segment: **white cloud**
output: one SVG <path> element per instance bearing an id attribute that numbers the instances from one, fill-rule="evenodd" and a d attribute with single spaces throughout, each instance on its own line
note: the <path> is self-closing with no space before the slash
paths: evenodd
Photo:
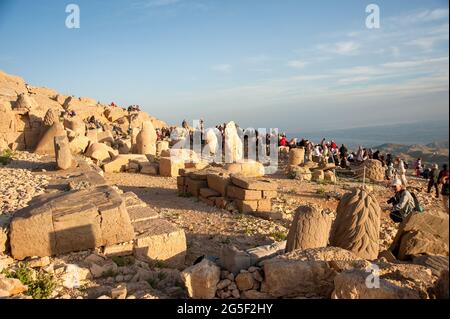
<path id="1" fill-rule="evenodd" d="M 229 64 L 220 64 L 212 66 L 212 70 L 213 70 L 220 73 L 231 73 L 232 71 L 232 66 Z"/>
<path id="2" fill-rule="evenodd" d="M 304 61 L 298 60 L 292 60 L 287 63 L 288 66 L 293 68 L 300 69 L 304 68 L 308 63 Z"/>
<path id="3" fill-rule="evenodd" d="M 341 55 L 345 55 L 350 56 L 359 54 L 360 44 L 354 41 L 342 41 L 344 42 L 340 42 L 333 44 L 323 44 L 318 46 L 318 49 L 323 51 L 330 52 Z"/>

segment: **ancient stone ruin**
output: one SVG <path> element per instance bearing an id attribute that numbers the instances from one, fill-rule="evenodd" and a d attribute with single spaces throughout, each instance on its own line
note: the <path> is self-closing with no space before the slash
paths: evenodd
<path id="1" fill-rule="evenodd" d="M 336 247 L 340 247 L 351 251 L 362 258 L 371 260 L 378 258 L 379 248 L 379 242 L 380 220 L 381 209 L 375 197 L 365 188 L 356 188 L 350 193 L 343 196 L 338 206 L 336 213 L 336 219 L 333 224 L 330 239 L 330 244 Z"/>

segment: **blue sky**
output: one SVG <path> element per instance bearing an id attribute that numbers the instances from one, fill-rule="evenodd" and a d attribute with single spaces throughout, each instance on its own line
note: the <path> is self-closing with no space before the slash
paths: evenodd
<path id="1" fill-rule="evenodd" d="M 421 1 L 391 0 L 387 1 L 335 0 L 308 1 L 292 0 L 114 0 L 106 1 L 0 0 L 0 69 L 25 78 L 30 84 L 50 87 L 67 94 L 93 97 L 105 103 L 113 101 L 122 105 L 139 104 L 149 113 L 172 124 L 203 117 L 209 127 L 233 119 L 245 127 L 276 127 L 288 132 L 322 130 L 448 118 L 449 108 L 449 50 L 449 18 L 447 1 Z M 70 3 L 78 4 L 81 11 L 81 29 L 67 29 L 65 6 Z M 381 29 L 367 29 L 365 7 L 371 3 L 379 4 L 381 12 Z"/>

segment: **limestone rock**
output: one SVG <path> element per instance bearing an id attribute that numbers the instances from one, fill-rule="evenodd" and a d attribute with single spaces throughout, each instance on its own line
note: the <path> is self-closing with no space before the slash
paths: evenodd
<path id="1" fill-rule="evenodd" d="M 54 109 L 50 108 L 51 109 L 48 109 L 44 117 L 43 122 L 44 125 L 49 127 L 53 125 L 54 123 L 59 121 L 59 115 Z"/>
<path id="2" fill-rule="evenodd" d="M 73 154 L 84 154 L 88 147 L 90 142 L 89 138 L 85 136 L 78 136 L 74 138 L 69 142 L 70 149 Z"/>
<path id="3" fill-rule="evenodd" d="M 220 279 L 220 268 L 211 261 L 204 258 L 201 262 L 184 270 L 181 274 L 182 279 L 187 289 L 189 297 L 195 299 L 211 299 L 215 297 L 218 283 Z"/>
<path id="4" fill-rule="evenodd" d="M 399 227 L 399 229 L 390 249 L 399 260 L 405 260 L 409 259 L 413 256 L 423 254 L 448 256 L 449 228 L 448 230 L 449 219 L 448 215 L 443 213 L 413 213 L 403 220 Z"/>
<path id="5" fill-rule="evenodd" d="M 138 154 L 151 155 L 156 155 L 156 145 L 157 137 L 155 129 L 151 121 L 147 121 L 142 124 L 142 128 L 136 137 L 137 151 Z"/>
<path id="6" fill-rule="evenodd" d="M 20 280 L 11 278 L 7 278 L 2 274 L 0 274 L 0 294 L 3 294 L 3 297 L 7 297 L 16 295 L 27 291 L 28 287 L 20 282 Z"/>
<path id="7" fill-rule="evenodd" d="M 377 263 L 372 266 L 375 270 L 367 269 L 354 269 L 346 270 L 335 277 L 334 282 L 335 288 L 332 295 L 332 299 L 426 299 L 430 298 L 429 291 L 433 286 L 434 278 L 429 270 L 421 266 L 409 264 L 399 264 Z"/>
<path id="8" fill-rule="evenodd" d="M 110 159 L 116 153 L 112 148 L 105 144 L 101 143 L 94 143 L 90 144 L 85 154 L 86 156 L 91 158 L 100 162 L 103 162 Z"/>
<path id="9" fill-rule="evenodd" d="M 286 252 L 290 252 L 298 249 L 303 250 L 313 248 L 318 248 L 327 246 L 330 231 L 332 223 L 331 215 L 317 206 L 310 205 L 308 206 L 300 206 L 297 210 L 289 231 L 287 238 Z"/>
<path id="10" fill-rule="evenodd" d="M 56 162 L 58 169 L 65 170 L 69 169 L 72 166 L 73 162 L 72 156 L 68 139 L 66 136 L 61 136 L 59 137 L 55 137 L 54 142 L 54 143 Z"/>
<path id="11" fill-rule="evenodd" d="M 330 245 L 343 248 L 353 252 L 362 258 L 371 259 L 376 259 L 379 252 L 379 243 L 380 221 L 381 209 L 374 195 L 369 193 L 367 189 L 363 188 L 356 188 L 350 193 L 345 194 L 342 198 L 337 208 L 336 217 L 332 229 L 330 239 Z"/>
<path id="12" fill-rule="evenodd" d="M 138 233 L 135 240 L 134 253 L 135 257 L 143 261 L 153 263 L 159 261 L 170 267 L 177 268 L 182 268 L 184 265 L 187 247 L 186 243 L 186 239 L 184 231 L 166 220 L 160 219 L 151 219 L 140 223 L 134 223 L 135 229 Z"/>
<path id="13" fill-rule="evenodd" d="M 111 162 L 104 164 L 103 168 L 106 173 L 114 173 L 126 171 L 127 168 L 131 161 L 138 160 L 148 162 L 147 158 L 143 155 L 137 154 L 121 154 L 116 157 Z"/>
<path id="14" fill-rule="evenodd" d="M 265 261 L 263 267 L 265 276 L 261 292 L 267 293 L 275 297 L 280 297 L 315 296 L 329 298 L 333 292 L 334 286 L 334 279 L 337 273 L 336 269 L 332 268 L 332 263 L 337 262 L 343 262 L 346 264 L 354 263 L 358 258 L 351 252 L 335 247 L 326 247 L 328 248 L 311 249 L 303 251 L 296 251 Z"/>
<path id="15" fill-rule="evenodd" d="M 247 177 L 259 177 L 264 176 L 265 172 L 264 165 L 263 167 L 262 163 L 251 160 L 243 160 L 236 163 L 227 164 L 226 166 L 226 170 L 227 170 L 229 174 L 236 174 L 241 175 Z"/>
<path id="16" fill-rule="evenodd" d="M 250 290 L 254 287 L 255 283 L 255 281 L 252 274 L 248 272 L 246 273 L 241 273 L 237 275 L 235 279 L 236 283 L 238 289 L 242 291 Z"/>
<path id="17" fill-rule="evenodd" d="M 364 168 L 365 170 L 365 178 L 369 180 L 376 181 L 380 181 L 378 182 L 384 181 L 386 172 L 384 167 L 383 167 L 381 162 L 379 160 L 367 159 L 361 166 L 356 169 L 356 177 L 362 179 L 364 175 Z"/>
<path id="18" fill-rule="evenodd" d="M 36 107 L 37 105 L 33 98 L 28 95 L 29 94 L 23 93 L 19 95 L 17 100 L 14 106 L 15 109 L 24 109 L 29 111 L 30 110 Z"/>
<path id="19" fill-rule="evenodd" d="M 27 257 L 35 256 L 42 257 L 89 249 L 134 240 L 134 232 L 123 200 L 115 190 L 108 186 L 100 186 L 94 188 L 73 192 L 60 193 L 38 197 L 27 207 L 15 214 L 10 227 L 10 240 L 12 256 L 20 261 Z"/>
<path id="20" fill-rule="evenodd" d="M 44 133 L 36 147 L 35 152 L 35 153 L 43 155 L 48 155 L 55 156 L 54 137 L 66 136 L 66 133 L 62 124 L 58 122 L 54 122 L 52 126 L 49 127 L 45 133 Z"/>
<path id="21" fill-rule="evenodd" d="M 294 165 L 294 166 L 303 164 L 304 163 L 305 155 L 305 149 L 303 148 L 294 148 L 290 150 L 289 155 L 289 165 Z"/>

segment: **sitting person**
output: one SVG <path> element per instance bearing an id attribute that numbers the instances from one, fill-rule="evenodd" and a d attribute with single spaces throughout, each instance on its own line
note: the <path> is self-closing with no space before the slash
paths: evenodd
<path id="1" fill-rule="evenodd" d="M 388 204 L 392 204 L 393 207 L 389 217 L 396 223 L 399 223 L 411 213 L 415 210 L 416 204 L 413 196 L 407 189 L 403 187 L 402 181 L 398 179 L 395 179 L 392 185 L 395 192 L 394 197 L 390 198 L 387 202 Z"/>

